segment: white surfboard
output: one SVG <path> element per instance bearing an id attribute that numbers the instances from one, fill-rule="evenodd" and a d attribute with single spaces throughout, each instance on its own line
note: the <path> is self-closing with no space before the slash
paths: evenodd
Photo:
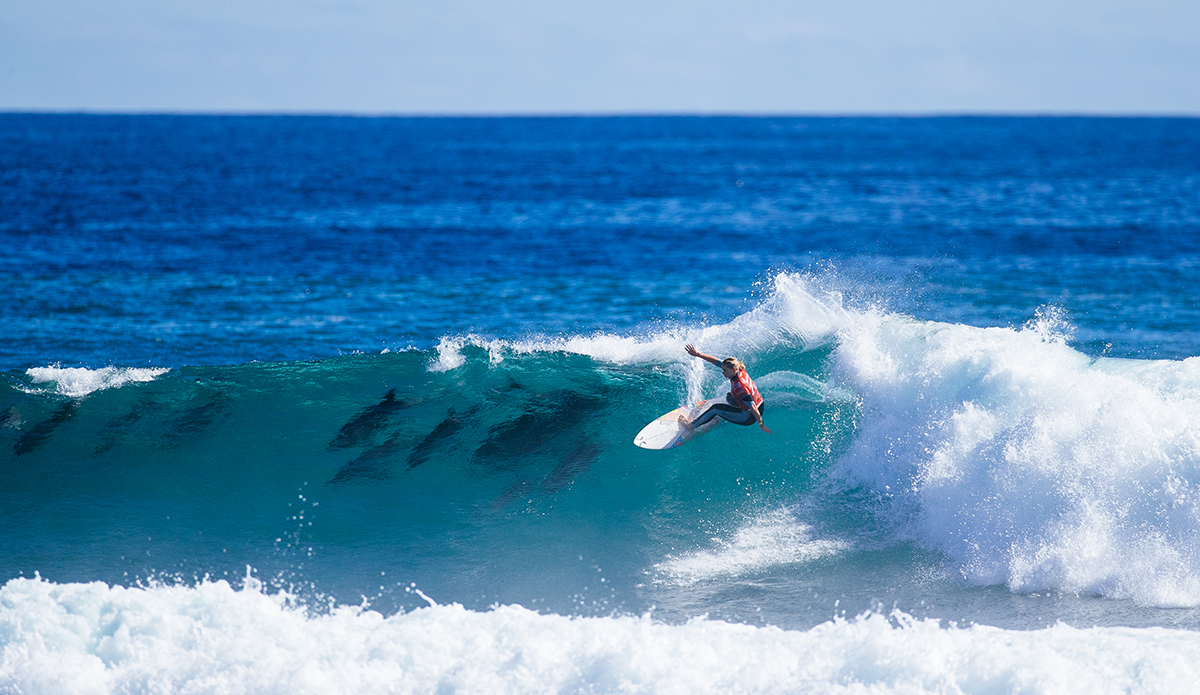
<path id="1" fill-rule="evenodd" d="M 643 448 L 659 450 L 677 447 L 719 426 L 724 420 L 719 417 L 713 419 L 710 423 L 690 431 L 679 422 L 680 415 L 686 415 L 688 420 L 692 420 L 714 402 L 725 402 L 725 398 L 721 397 L 701 401 L 675 409 L 661 416 L 645 426 L 633 440 L 636 445 Z"/>

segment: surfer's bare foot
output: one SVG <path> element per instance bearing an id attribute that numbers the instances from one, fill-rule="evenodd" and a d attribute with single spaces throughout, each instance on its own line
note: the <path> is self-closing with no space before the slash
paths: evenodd
<path id="1" fill-rule="evenodd" d="M 680 425 L 682 425 L 687 432 L 691 432 L 695 429 L 690 420 L 686 415 L 682 414 L 678 416 L 678 421 Z"/>

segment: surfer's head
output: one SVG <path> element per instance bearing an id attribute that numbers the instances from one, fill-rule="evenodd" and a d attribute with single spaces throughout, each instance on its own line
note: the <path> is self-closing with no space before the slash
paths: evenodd
<path id="1" fill-rule="evenodd" d="M 726 378 L 734 378 L 737 374 L 745 369 L 744 364 L 736 358 L 732 357 L 728 357 L 721 361 L 721 367 Z"/>

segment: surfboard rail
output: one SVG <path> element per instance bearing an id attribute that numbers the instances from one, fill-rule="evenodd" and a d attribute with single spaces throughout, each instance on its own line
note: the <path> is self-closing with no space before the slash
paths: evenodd
<path id="1" fill-rule="evenodd" d="M 714 402 L 723 402 L 724 398 L 710 398 L 681 406 L 657 418 L 646 425 L 634 438 L 634 444 L 644 449 L 661 450 L 675 448 L 719 426 L 725 420 L 716 418 L 706 425 L 690 430 L 684 427 L 679 421 L 680 415 L 686 415 L 688 420 L 692 420 Z"/>

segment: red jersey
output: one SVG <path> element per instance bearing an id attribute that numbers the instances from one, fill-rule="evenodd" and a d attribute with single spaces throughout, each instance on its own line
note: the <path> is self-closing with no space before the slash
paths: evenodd
<path id="1" fill-rule="evenodd" d="M 736 405 L 743 411 L 750 411 L 749 402 L 753 402 L 756 407 L 761 406 L 763 399 L 753 382 L 749 377 L 745 370 L 740 370 L 735 378 L 731 379 L 731 391 Z"/>

